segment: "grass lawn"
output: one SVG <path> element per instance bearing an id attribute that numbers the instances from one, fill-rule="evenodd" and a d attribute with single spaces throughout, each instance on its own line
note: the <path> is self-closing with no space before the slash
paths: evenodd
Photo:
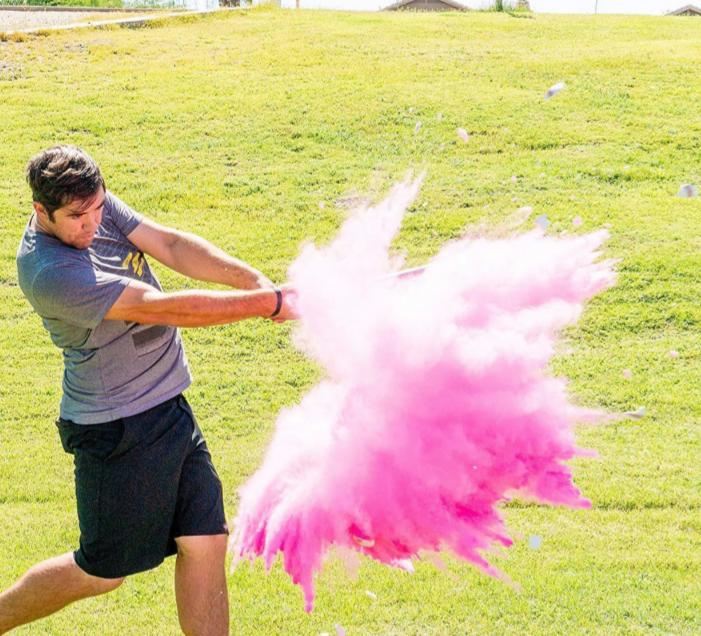
<path id="1" fill-rule="evenodd" d="M 330 560 L 319 581 L 317 608 L 310 617 L 303 613 L 301 595 L 277 565 L 267 578 L 259 565 L 240 568 L 230 578 L 234 635 L 316 635 L 343 624 L 349 636 L 697 635 L 701 633 L 701 235 L 701 200 L 674 198 L 681 183 L 701 183 L 701 20 L 683 18 L 512 16 L 501 14 L 357 14 L 255 10 L 172 22 L 141 30 L 86 30 L 0 44 L 0 349 L 3 371 L 0 389 L 0 590 L 36 562 L 77 547 L 71 456 L 64 455 L 53 423 L 60 399 L 62 360 L 17 287 L 15 252 L 32 203 L 22 172 L 30 155 L 59 141 L 83 146 L 100 162 L 111 190 L 153 219 L 206 237 L 281 281 L 304 240 L 327 241 L 359 200 L 377 199 L 410 169 L 429 170 L 424 189 L 396 244 L 417 265 L 472 225 L 502 223 L 517 206 L 531 205 L 551 218 L 553 231 L 583 232 L 611 223 L 607 254 L 621 259 L 619 284 L 590 304 L 579 326 L 563 335 L 573 352 L 555 359 L 553 372 L 568 375 L 575 399 L 618 412 L 646 405 L 649 415 L 639 422 L 621 421 L 579 431 L 582 445 L 600 450 L 601 460 L 579 461 L 576 482 L 593 501 L 593 510 L 575 511 L 511 504 L 506 512 L 513 532 L 544 537 L 537 552 L 522 541 L 493 561 L 523 588 L 521 593 L 450 559 L 447 573 L 420 562 L 413 577 L 364 560 L 356 580 L 349 578 L 338 560 Z M 280 406 L 295 403 L 319 378 L 319 370 L 290 346 L 289 327 L 254 321 L 244 324 L 183 333 L 196 382 L 188 392 L 224 482 L 228 517 L 235 516 L 238 487 L 260 464 Z M 180 634 L 172 591 L 173 559 L 155 571 L 130 578 L 117 593 L 78 604 L 16 634 L 159 636 Z M 163 286 L 172 290 L 194 285 L 157 267 Z M 547 102 L 542 99 L 547 88 L 563 80 L 569 88 Z M 455 134 L 459 125 L 472 135 L 466 145 Z M 579 214 L 585 222 L 578 229 L 570 221 Z"/>

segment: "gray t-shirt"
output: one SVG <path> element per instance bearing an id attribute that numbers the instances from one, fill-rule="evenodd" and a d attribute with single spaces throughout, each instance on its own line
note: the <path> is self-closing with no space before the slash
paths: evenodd
<path id="1" fill-rule="evenodd" d="M 56 238 L 27 225 L 18 251 L 17 260 L 20 287 L 36 312 L 41 316 L 54 344 L 63 350 L 64 372 L 60 417 L 81 424 L 103 423 L 143 412 L 175 396 L 187 388 L 192 380 L 178 329 L 164 326 L 149 326 L 136 323 L 103 319 L 131 279 L 140 280 L 160 290 L 161 286 L 140 251 L 126 238 L 144 218 L 107 191 L 101 223 L 89 248 L 81 250 L 66 245 Z"/>

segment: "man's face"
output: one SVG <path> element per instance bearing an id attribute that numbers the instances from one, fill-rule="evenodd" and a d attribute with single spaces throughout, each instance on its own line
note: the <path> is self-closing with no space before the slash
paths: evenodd
<path id="1" fill-rule="evenodd" d="M 40 221 L 41 229 L 54 236 L 67 245 L 79 249 L 85 249 L 89 247 L 100 224 L 105 200 L 105 190 L 102 188 L 90 199 L 74 201 L 55 211 L 51 220 L 45 208 L 39 203 L 34 204 L 35 210 Z"/>

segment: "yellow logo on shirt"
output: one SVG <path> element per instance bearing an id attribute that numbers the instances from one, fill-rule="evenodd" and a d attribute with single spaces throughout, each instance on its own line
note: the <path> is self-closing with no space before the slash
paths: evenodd
<path id="1" fill-rule="evenodd" d="M 143 269 L 145 261 L 145 256 L 141 253 L 137 253 L 135 254 L 129 253 L 122 264 L 122 268 L 129 269 L 130 264 L 136 276 L 143 276 Z"/>

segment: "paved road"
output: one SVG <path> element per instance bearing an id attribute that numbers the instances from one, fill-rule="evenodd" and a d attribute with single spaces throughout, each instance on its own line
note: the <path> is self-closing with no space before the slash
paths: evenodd
<path id="1" fill-rule="evenodd" d="M 86 11 L 55 12 L 45 11 L 8 11 L 0 11 L 0 32 L 71 24 L 80 22 L 113 20 L 123 18 L 133 18 L 142 14 L 136 13 L 97 13 Z"/>

